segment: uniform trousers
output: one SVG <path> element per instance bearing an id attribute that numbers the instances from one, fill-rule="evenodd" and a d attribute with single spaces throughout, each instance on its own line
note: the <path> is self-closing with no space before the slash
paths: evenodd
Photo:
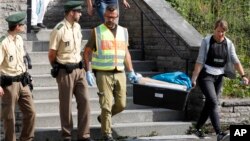
<path id="1" fill-rule="evenodd" d="M 209 117 L 211 121 L 213 127 L 216 133 L 216 134 L 220 133 L 220 121 L 218 110 L 218 97 L 221 92 L 221 90 L 223 82 L 223 75 L 213 75 L 206 73 L 204 69 L 203 69 L 200 74 L 198 78 L 198 82 L 201 90 L 202 92 L 205 96 L 205 103 L 199 119 L 197 123 L 196 128 L 199 129 L 204 125 L 208 118 Z"/>
<path id="2" fill-rule="evenodd" d="M 22 129 L 19 141 L 32 141 L 34 137 L 35 117 L 35 110 L 31 92 L 28 85 L 24 87 L 23 86 L 21 82 L 13 82 L 12 85 L 3 88 L 5 94 L 3 95 L 2 100 L 2 113 L 1 118 L 2 116 L 3 121 L 5 136 L 5 140 L 8 141 L 16 141 L 15 128 L 15 111 L 16 103 L 18 103 L 20 111 L 21 111 L 23 115 L 22 124 Z"/>
<path id="3" fill-rule="evenodd" d="M 112 133 L 111 128 L 112 121 L 111 120 L 111 116 L 113 116 L 121 112 L 125 109 L 126 105 L 126 77 L 125 72 L 114 72 L 96 71 L 96 80 L 99 91 L 98 93 L 100 106 L 101 110 L 101 129 L 102 133 L 104 136 L 109 135 Z"/>
<path id="4" fill-rule="evenodd" d="M 72 73 L 68 74 L 65 69 L 60 69 L 58 75 L 56 79 L 58 84 L 59 96 L 59 107 L 61 123 L 62 133 L 62 137 L 65 139 L 71 139 L 71 132 L 73 128 L 72 109 L 72 98 L 74 94 L 76 100 L 77 106 L 77 116 L 78 121 L 77 126 L 78 131 L 77 132 L 77 138 L 80 139 L 89 138 L 90 136 L 90 131 L 89 127 L 90 123 L 90 110 L 89 101 L 88 90 L 88 86 L 85 75 L 86 75 L 84 69 L 78 69 L 73 69 Z"/>

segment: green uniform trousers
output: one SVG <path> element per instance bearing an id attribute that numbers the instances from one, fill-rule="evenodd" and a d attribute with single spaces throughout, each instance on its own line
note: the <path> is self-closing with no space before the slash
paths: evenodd
<path id="1" fill-rule="evenodd" d="M 75 69 L 71 72 L 73 73 L 68 74 L 65 69 L 60 69 L 59 73 L 56 79 L 58 84 L 59 96 L 59 106 L 61 123 L 62 133 L 62 137 L 65 139 L 71 139 L 71 132 L 73 128 L 72 109 L 72 98 L 74 94 L 76 100 L 77 106 L 77 120 L 78 118 L 77 125 L 77 137 L 78 139 L 82 139 L 90 137 L 90 131 L 89 127 L 90 123 L 90 108 L 89 104 L 88 85 L 85 76 L 86 75 L 84 69 Z"/>
<path id="2" fill-rule="evenodd" d="M 111 128 L 112 121 L 111 120 L 111 116 L 113 116 L 121 112 L 125 109 L 126 105 L 126 76 L 125 72 L 115 72 L 97 71 L 96 74 L 96 82 L 99 90 L 98 94 L 99 96 L 99 100 L 101 111 L 101 129 L 103 136 L 109 135 L 112 133 Z"/>
<path id="3" fill-rule="evenodd" d="M 28 85 L 24 87 L 23 87 L 21 82 L 13 82 L 12 85 L 3 88 L 5 94 L 3 95 L 2 100 L 2 113 L 1 117 L 3 120 L 5 139 L 7 141 L 16 141 L 15 128 L 15 111 L 16 103 L 18 103 L 20 109 L 23 115 L 23 119 L 21 135 L 19 140 L 22 141 L 32 141 L 34 138 L 35 117 L 35 110 L 31 92 Z"/>

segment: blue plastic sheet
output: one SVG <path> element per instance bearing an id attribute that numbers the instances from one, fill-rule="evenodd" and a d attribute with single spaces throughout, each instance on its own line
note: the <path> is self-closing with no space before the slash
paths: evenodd
<path id="1" fill-rule="evenodd" d="M 158 80 L 167 82 L 172 83 L 183 85 L 187 86 L 187 88 L 188 90 L 192 88 L 192 84 L 190 79 L 189 76 L 188 77 L 185 73 L 181 72 L 172 72 L 168 73 L 165 73 L 154 76 L 151 78 Z"/>

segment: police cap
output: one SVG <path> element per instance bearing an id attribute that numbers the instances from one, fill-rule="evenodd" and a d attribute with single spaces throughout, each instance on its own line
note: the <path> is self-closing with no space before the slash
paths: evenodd
<path id="1" fill-rule="evenodd" d="M 76 10 L 82 10 L 82 6 L 83 2 L 81 1 L 73 0 L 75 1 L 70 0 L 68 1 L 64 4 L 64 7 L 65 11 Z"/>
<path id="2" fill-rule="evenodd" d="M 8 24 L 12 26 L 13 25 L 21 24 L 25 24 L 26 13 L 24 12 L 20 12 L 13 14 L 9 16 L 5 19 L 8 23 Z"/>

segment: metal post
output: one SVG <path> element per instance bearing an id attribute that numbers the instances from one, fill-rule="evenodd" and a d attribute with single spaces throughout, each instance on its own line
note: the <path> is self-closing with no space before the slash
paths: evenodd
<path id="1" fill-rule="evenodd" d="M 188 74 L 189 68 L 189 59 L 186 59 L 186 75 L 190 75 Z"/>
<path id="2" fill-rule="evenodd" d="M 27 0 L 27 33 L 31 33 L 31 16 L 32 12 L 31 14 L 32 10 L 32 0 Z"/>
<path id="3" fill-rule="evenodd" d="M 144 32 L 143 25 L 144 27 L 143 18 L 143 12 L 141 12 L 141 49 L 142 53 L 141 60 L 145 60 L 145 50 L 144 37 Z"/>

